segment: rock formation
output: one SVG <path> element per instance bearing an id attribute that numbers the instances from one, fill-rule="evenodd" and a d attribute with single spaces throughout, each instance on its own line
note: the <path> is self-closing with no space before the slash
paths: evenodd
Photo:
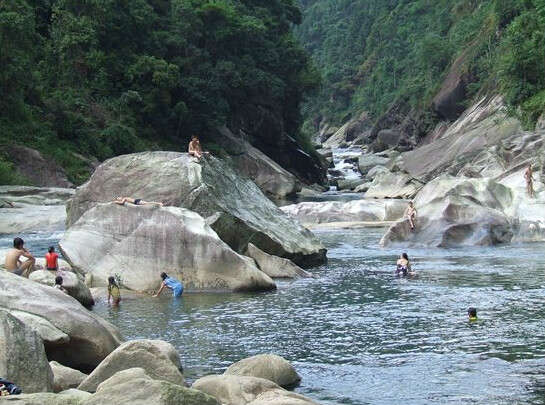
<path id="1" fill-rule="evenodd" d="M 297 264 L 306 266 L 324 262 L 326 251 L 319 241 L 307 230 L 289 218 L 267 199 L 252 181 L 239 176 L 225 163 L 213 157 L 204 158 L 200 162 L 184 153 L 168 152 L 146 152 L 137 154 L 121 156 L 104 162 L 95 172 L 88 183 L 79 188 L 67 205 L 68 213 L 67 226 L 72 226 L 87 211 L 97 204 L 111 201 L 118 195 L 131 196 L 151 201 L 159 200 L 166 205 L 186 208 L 196 212 L 203 216 L 221 239 L 237 252 L 241 253 L 245 251 L 247 243 L 251 242 L 265 252 L 290 259 Z"/>

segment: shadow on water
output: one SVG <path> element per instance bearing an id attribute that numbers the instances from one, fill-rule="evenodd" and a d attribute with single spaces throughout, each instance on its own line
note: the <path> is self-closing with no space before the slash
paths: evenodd
<path id="1" fill-rule="evenodd" d="M 205 375 L 222 372 L 232 363 L 249 356 L 262 353 L 275 353 L 291 361 L 303 379 L 296 391 L 323 403 L 346 405 L 379 404 L 467 404 L 482 403 L 505 404 L 542 404 L 545 391 L 545 350 L 544 243 L 450 249 L 411 249 L 408 253 L 418 274 L 412 279 L 394 277 L 393 273 L 395 262 L 401 252 L 393 249 L 382 249 L 377 245 L 384 229 L 322 230 L 315 233 L 328 249 L 329 263 L 314 270 L 316 278 L 279 282 L 277 291 L 259 294 L 187 294 L 180 300 L 167 296 L 123 301 L 118 309 L 100 303 L 92 310 L 120 328 L 126 338 L 164 339 L 179 349 L 186 378 L 190 382 Z M 468 324 L 466 311 L 469 306 L 478 308 L 479 321 Z"/>

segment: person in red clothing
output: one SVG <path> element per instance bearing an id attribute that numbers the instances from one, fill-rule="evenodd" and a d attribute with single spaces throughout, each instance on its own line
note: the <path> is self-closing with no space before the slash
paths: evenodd
<path id="1" fill-rule="evenodd" d="M 48 253 L 45 255 L 46 267 L 47 270 L 56 271 L 58 270 L 58 255 L 59 254 L 55 253 L 55 249 L 52 245 L 48 250 Z"/>

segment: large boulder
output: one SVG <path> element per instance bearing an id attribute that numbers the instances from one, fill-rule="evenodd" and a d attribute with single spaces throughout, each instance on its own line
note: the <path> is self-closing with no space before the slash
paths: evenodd
<path id="1" fill-rule="evenodd" d="M 206 219 L 222 240 L 239 253 L 244 252 L 249 241 L 267 253 L 288 258 L 300 265 L 310 265 L 324 262 L 326 258 L 326 249 L 309 231 L 288 218 L 262 193 L 253 181 L 241 177 L 234 172 L 229 165 L 214 157 L 205 158 L 198 161 L 184 153 L 170 152 L 147 152 L 121 156 L 105 161 L 95 172 L 88 183 L 79 188 L 67 206 L 68 211 L 67 226 L 72 226 L 87 211 L 98 204 L 111 201 L 118 195 L 128 195 L 152 201 L 161 201 L 166 205 L 183 207 L 198 213 Z"/>
<path id="2" fill-rule="evenodd" d="M 122 338 L 120 333 L 115 327 L 86 309 L 78 301 L 59 290 L 33 282 L 25 278 L 0 270 L 0 308 L 4 309 L 36 331 L 43 340 L 48 359 L 57 361 L 63 365 L 84 370 L 96 367 L 99 363 L 119 345 Z"/>
<path id="3" fill-rule="evenodd" d="M 0 234 L 15 234 L 40 231 L 49 232 L 61 231 L 65 229 L 66 211 L 65 205 L 67 200 L 72 197 L 74 193 L 74 189 L 50 188 L 45 188 L 22 186 L 0 186 Z"/>
<path id="4" fill-rule="evenodd" d="M 203 392 L 217 399 L 220 403 L 228 405 L 259 405 L 263 404 L 280 405 L 312 405 L 317 403 L 301 395 L 293 393 L 283 389 L 275 383 L 266 379 L 254 377 L 223 374 L 225 375 L 212 375 L 201 378 L 194 382 L 192 388 Z"/>
<path id="5" fill-rule="evenodd" d="M 62 387 L 64 389 L 55 392 L 63 391 L 67 389 L 76 388 L 80 385 L 87 376 L 87 375 L 78 370 L 67 367 L 55 361 L 52 361 L 49 363 L 54 375 L 54 386 L 58 387 Z"/>
<path id="6" fill-rule="evenodd" d="M 373 222 L 394 221 L 400 218 L 403 214 L 407 205 L 407 201 L 397 200 L 368 200 L 363 199 L 346 202 L 337 201 L 319 202 L 307 202 L 286 206 L 281 208 L 284 212 L 300 221 L 307 226 L 312 226 L 315 224 L 341 222 Z"/>
<path id="7" fill-rule="evenodd" d="M 386 166 L 390 159 L 386 157 L 372 154 L 362 154 L 358 160 L 358 166 L 361 174 L 366 175 L 368 174 L 370 170 L 377 166 Z"/>
<path id="8" fill-rule="evenodd" d="M 73 272 L 74 271 L 60 270 L 53 272 L 46 270 L 35 270 L 29 276 L 30 280 L 49 286 L 54 286 L 56 276 L 61 276 L 63 279 L 63 286 L 67 293 L 76 299 L 84 306 L 89 307 L 95 303 L 88 286 L 85 285 L 83 276 Z"/>
<path id="9" fill-rule="evenodd" d="M 183 376 L 179 369 L 180 363 L 179 356 L 173 346 L 166 342 L 151 340 L 136 340 L 126 342 L 120 346 L 114 351 L 89 375 L 83 381 L 77 389 L 90 392 L 96 391 L 99 384 L 108 379 L 118 372 L 136 367 L 143 368 L 148 376 L 156 380 L 163 380 L 181 386 L 187 386 Z"/>
<path id="10" fill-rule="evenodd" d="M 64 168 L 50 158 L 45 157 L 38 151 L 21 145 L 11 144 L 8 148 L 7 158 L 13 162 L 17 172 L 30 180 L 33 185 L 41 187 L 72 187 L 74 186 L 68 179 Z"/>
<path id="11" fill-rule="evenodd" d="M 144 373 L 142 369 L 131 368 L 117 373 L 99 385 L 96 392 L 81 403 L 81 405 L 102 405 L 107 404 L 130 405 L 220 405 L 214 398 L 200 391 L 167 381 L 157 380 Z"/>
<path id="12" fill-rule="evenodd" d="M 376 176 L 366 192 L 366 198 L 397 198 L 410 199 L 414 197 L 424 184 L 405 173 L 397 172 L 383 172 Z"/>
<path id="13" fill-rule="evenodd" d="M 42 339 L 34 330 L 4 310 L 0 309 L 0 376 L 14 383 L 24 392 L 30 393 L 37 392 L 51 392 L 53 389 L 53 373 L 47 359 Z"/>
<path id="14" fill-rule="evenodd" d="M 496 182 L 488 179 L 439 178 L 431 182 L 422 189 L 415 200 L 415 205 L 418 211 L 415 223 L 415 229 L 411 231 L 407 219 L 403 218 L 390 227 L 379 243 L 384 246 L 394 243 L 405 242 L 411 245 L 434 246 L 446 247 L 451 246 L 476 245 L 486 245 L 510 242 L 516 233 L 518 226 L 518 222 L 503 212 L 510 207 L 512 202 L 512 193 L 510 189 Z"/>
<path id="15" fill-rule="evenodd" d="M 254 148 L 251 144 L 240 138 L 234 136 L 229 129 L 224 127 L 219 130 L 221 135 L 220 140 L 216 140 L 223 148 L 227 150 L 232 159 L 237 170 L 253 180 L 264 193 L 273 197 L 282 199 L 293 195 L 302 189 L 299 181 L 295 176 L 284 169 L 258 149 Z"/>
<path id="16" fill-rule="evenodd" d="M 301 378 L 289 362 L 280 356 L 272 354 L 261 354 L 246 358 L 231 365 L 227 369 L 224 373 L 226 375 L 231 375 L 248 376 L 262 378 L 269 380 L 283 387 L 291 387 L 299 383 Z"/>
<path id="17" fill-rule="evenodd" d="M 182 280 L 186 290 L 201 291 L 249 291 L 270 290 L 275 288 L 274 282 L 257 268 L 251 261 L 235 252 L 217 236 L 200 215 L 187 209 L 172 207 L 142 206 L 121 206 L 114 203 L 97 205 L 85 214 L 64 235 L 59 245 L 64 257 L 85 274 L 93 274 L 93 286 L 107 286 L 108 277 L 117 274 L 121 279 L 124 287 L 132 290 L 143 291 L 155 291 L 160 283 L 159 274 L 166 269 L 170 275 Z"/>
<path id="18" fill-rule="evenodd" d="M 273 278 L 289 278 L 312 277 L 312 274 L 296 265 L 288 259 L 282 258 L 265 253 L 249 242 L 247 255 L 255 260 L 259 269 L 270 277 Z"/>

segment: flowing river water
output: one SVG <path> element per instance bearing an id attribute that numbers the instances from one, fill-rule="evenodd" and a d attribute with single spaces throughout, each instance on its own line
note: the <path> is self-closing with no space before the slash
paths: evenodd
<path id="1" fill-rule="evenodd" d="M 449 249 L 412 249 L 407 251 L 418 274 L 413 278 L 395 278 L 393 269 L 400 250 L 379 248 L 378 242 L 385 229 L 322 230 L 314 232 L 328 249 L 329 263 L 313 270 L 315 278 L 278 282 L 278 291 L 258 294 L 185 294 L 182 300 L 173 299 L 167 294 L 160 299 L 127 300 L 118 308 L 110 308 L 103 303 L 96 304 L 93 311 L 120 328 L 126 339 L 148 338 L 166 340 L 179 349 L 186 379 L 190 382 L 205 375 L 222 372 L 232 363 L 249 356 L 262 353 L 275 353 L 290 361 L 302 377 L 302 383 L 294 390 L 324 404 L 354 405 L 373 404 L 543 404 L 545 392 L 545 247 L 543 243 Z M 36 253 L 57 242 L 60 236 L 25 235 L 28 247 Z M 469 305 L 478 308 L 479 321 L 469 324 L 466 312 Z M 12 236 L 0 241 L 5 245 Z"/>

